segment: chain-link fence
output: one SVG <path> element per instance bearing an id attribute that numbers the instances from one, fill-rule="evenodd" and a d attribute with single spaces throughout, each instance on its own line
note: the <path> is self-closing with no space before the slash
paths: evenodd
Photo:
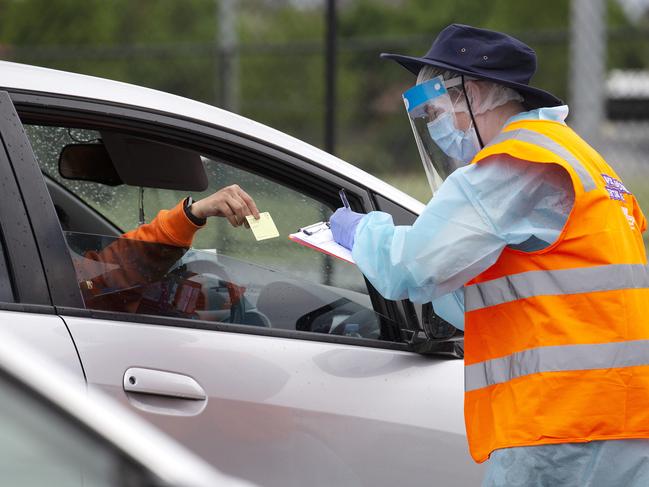
<path id="1" fill-rule="evenodd" d="M 401 93 L 414 83 L 414 76 L 393 62 L 380 59 L 380 52 L 393 52 L 422 55 L 430 45 L 432 34 L 386 38 L 346 38 L 338 41 L 338 79 L 336 112 L 336 155 L 384 178 L 391 180 L 420 199 L 427 200 L 430 195 L 403 106 Z M 221 53 L 217 45 L 212 43 L 186 43 L 180 44 L 117 46 L 55 46 L 5 47 L 3 59 L 121 80 L 171 92 L 217 105 L 225 104 L 219 98 L 221 80 L 217 64 Z M 299 43 L 243 44 L 238 47 L 239 76 L 241 80 L 237 105 L 239 113 L 323 148 L 324 134 L 324 60 L 322 43 L 317 40 Z M 562 32 L 527 33 L 521 37 L 528 41 L 536 41 L 554 61 L 565 65 L 566 33 Z M 560 97 L 564 88 L 557 82 Z M 269 70 L 282 75 L 268 76 Z"/>
<path id="2" fill-rule="evenodd" d="M 142 2 L 86 2 L 96 10 L 78 11 L 86 7 L 64 8 L 70 1 L 0 0 L 0 10 L 12 10 L 14 21 L 0 30 L 0 58 L 111 78 L 156 88 L 218 105 L 234 107 L 240 113 L 323 148 L 325 106 L 324 1 L 286 0 L 282 1 L 246 0 L 228 2 L 235 10 L 240 38 L 224 47 L 218 31 L 221 3 L 209 0 Z M 543 4 L 505 0 L 488 6 L 473 0 L 436 2 L 439 15 L 414 28 L 416 13 L 404 18 L 409 8 L 429 12 L 417 0 L 382 1 L 339 1 L 336 124 L 335 154 L 395 184 L 425 202 L 430 194 L 401 101 L 401 93 L 415 81 L 413 76 L 393 62 L 379 59 L 381 51 L 423 55 L 440 27 L 455 20 L 505 30 L 535 48 L 540 62 L 533 83 L 572 103 L 575 97 L 574 66 L 581 53 L 572 50 L 575 9 L 566 0 L 548 0 Z M 577 93 L 590 90 L 599 93 L 596 103 L 602 108 L 595 129 L 585 136 L 615 168 L 649 211 L 649 55 L 649 22 L 644 9 L 635 10 L 632 22 L 616 2 L 572 0 L 593 17 L 601 14 L 603 54 L 601 79 L 587 78 L 576 87 Z M 118 15 L 106 6 L 118 4 L 133 19 L 130 23 L 116 17 L 112 24 L 122 22 L 118 35 L 109 36 L 96 9 L 105 8 L 104 16 Z M 15 20 L 16 13 L 29 6 L 38 7 L 50 23 Z M 223 76 L 226 61 L 237 76 Z M 228 80 L 237 82 L 236 90 L 223 89 Z M 90 17 L 97 26 L 94 30 L 83 27 Z M 588 103 L 570 107 L 584 114 Z M 149 5 L 151 11 L 142 12 L 132 5 Z M 595 29 L 595 23 L 589 20 L 580 29 Z M 68 33 L 76 29 L 86 34 L 75 37 Z M 234 92 L 237 100 L 223 99 Z M 503 18 L 511 11 L 512 18 L 507 23 Z M 57 42 L 57 28 L 62 36 Z M 487 7 L 491 16 L 484 17 Z"/>
<path id="3" fill-rule="evenodd" d="M 644 211 L 649 215 L 649 71 L 641 70 L 612 70 L 609 74 L 606 86 L 607 99 L 606 106 L 606 116 L 602 122 L 597 139 L 591 143 L 617 171 L 630 191 L 637 197 Z M 645 243 L 649 242 L 645 235 Z"/>

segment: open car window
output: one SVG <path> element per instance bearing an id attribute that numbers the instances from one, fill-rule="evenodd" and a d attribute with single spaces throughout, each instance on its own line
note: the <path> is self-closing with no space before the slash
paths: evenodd
<path id="1" fill-rule="evenodd" d="M 169 146 L 169 150 L 186 152 L 192 165 L 198 160 L 205 181 L 187 181 L 194 190 L 184 190 L 181 183 L 173 182 L 165 189 L 164 173 L 189 172 L 180 152 L 178 167 L 173 166 L 174 158 L 155 147 L 148 155 L 146 139 L 138 142 L 136 159 L 115 148 L 117 134 L 83 129 L 26 124 L 26 131 L 47 183 L 69 247 L 86 308 L 130 313 L 178 317 L 218 322 L 388 340 L 388 319 L 374 312 L 365 279 L 355 266 L 299 245 L 287 238 L 299 228 L 329 218 L 333 208 L 307 194 L 250 170 L 237 167 L 210 155 Z M 231 226 L 225 218 L 213 217 L 196 233 L 190 250 L 155 242 L 141 242 L 118 237 L 121 233 L 137 227 L 142 203 L 146 222 L 150 222 L 160 210 L 172 208 L 190 194 L 196 201 L 232 184 L 237 184 L 253 197 L 260 212 L 270 212 L 280 234 L 279 238 L 257 241 L 249 229 Z M 69 149 L 81 145 L 91 150 L 104 146 L 114 167 L 113 174 L 106 180 L 106 156 L 98 152 L 82 161 L 80 176 L 66 174 L 64 165 Z M 106 222 L 110 222 L 113 232 L 107 231 Z"/>
<path id="2" fill-rule="evenodd" d="M 374 339 L 387 338 L 394 324 L 389 319 L 374 312 L 367 294 L 343 288 L 309 282 L 287 273 L 242 260 L 217 251 L 196 250 L 128 239 L 66 232 L 66 238 L 72 255 L 79 284 L 87 308 L 107 311 L 166 316 L 216 322 Z"/>
<path id="3" fill-rule="evenodd" d="M 207 178 L 207 187 L 202 191 L 192 191 L 143 187 L 144 216 L 147 222 L 151 221 L 160 210 L 172 208 L 190 194 L 196 201 L 226 186 L 237 184 L 253 197 L 260 211 L 269 211 L 280 233 L 278 238 L 257 242 L 249 229 L 232 228 L 225 218 L 210 218 L 205 226 L 195 236 L 192 247 L 198 249 L 212 249 L 243 260 L 298 275 L 306 280 L 367 293 L 366 283 L 361 273 L 353 266 L 299 246 L 288 239 L 288 235 L 309 224 L 329 218 L 333 209 L 307 195 L 252 172 L 232 166 L 215 158 L 200 154 Z M 139 217 L 140 186 L 132 184 L 108 185 L 90 181 L 69 179 L 62 176 L 59 169 L 59 158 L 65 147 L 80 143 L 102 143 L 101 132 L 52 126 L 26 125 L 26 130 L 41 169 L 50 181 L 77 196 L 78 204 L 94 209 L 98 220 L 102 217 L 124 232 L 137 228 Z M 95 229 L 86 214 L 83 222 L 75 221 L 76 212 L 66 208 L 60 196 L 50 191 L 64 230 L 105 234 L 104 228 L 98 221 Z M 147 174 L 142 174 L 143 182 L 147 183 Z M 177 167 L 180 173 L 184 167 Z"/>

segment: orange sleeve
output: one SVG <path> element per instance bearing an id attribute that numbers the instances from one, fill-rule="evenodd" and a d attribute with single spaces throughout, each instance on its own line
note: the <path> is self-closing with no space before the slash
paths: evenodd
<path id="1" fill-rule="evenodd" d="M 135 312 L 140 300 L 140 290 L 129 291 L 129 289 L 154 282 L 166 273 L 171 265 L 179 259 L 191 245 L 194 235 L 201 227 L 190 221 L 183 209 L 184 200 L 169 210 L 161 210 L 152 221 L 124 234 L 100 252 L 89 251 L 84 255 L 85 259 L 75 262 L 76 275 L 81 279 L 80 285 L 87 308 Z M 99 274 L 93 262 L 103 265 Z M 106 293 L 110 290 L 121 291 L 116 294 Z M 84 275 L 95 275 L 88 280 Z M 159 246 L 150 244 L 164 244 Z"/>
<path id="2" fill-rule="evenodd" d="M 141 225 L 141 226 L 122 235 L 123 238 L 152 242 L 181 247 L 190 247 L 195 233 L 202 227 L 195 224 L 188 219 L 183 208 L 184 199 L 173 208 L 169 210 L 161 210 L 155 218 L 150 223 Z"/>

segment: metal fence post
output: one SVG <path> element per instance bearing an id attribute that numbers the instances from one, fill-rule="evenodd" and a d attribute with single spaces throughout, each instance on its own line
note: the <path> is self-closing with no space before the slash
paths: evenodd
<path id="1" fill-rule="evenodd" d="M 571 9 L 570 66 L 570 93 L 571 125 L 584 139 L 597 147 L 599 139 L 601 125 L 604 118 L 605 97 L 606 33 L 606 5 L 604 0 L 572 0 Z"/>
<path id="2" fill-rule="evenodd" d="M 237 19 L 236 10 L 238 0 L 217 0 L 217 7 L 216 11 L 218 16 L 217 23 L 217 57 L 218 61 L 216 67 L 217 71 L 216 76 L 218 81 L 217 92 L 217 102 L 222 108 L 237 113 L 239 108 L 239 57 L 237 31 Z"/>

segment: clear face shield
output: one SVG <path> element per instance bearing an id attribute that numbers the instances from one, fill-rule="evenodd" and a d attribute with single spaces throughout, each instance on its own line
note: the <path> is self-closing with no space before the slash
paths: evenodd
<path id="1" fill-rule="evenodd" d="M 403 95 L 404 101 L 421 159 L 433 194 L 448 176 L 456 169 L 469 163 L 480 149 L 479 141 L 469 115 L 467 102 L 462 87 L 462 78 L 458 77 L 445 81 L 442 76 L 437 76 L 406 91 Z"/>

